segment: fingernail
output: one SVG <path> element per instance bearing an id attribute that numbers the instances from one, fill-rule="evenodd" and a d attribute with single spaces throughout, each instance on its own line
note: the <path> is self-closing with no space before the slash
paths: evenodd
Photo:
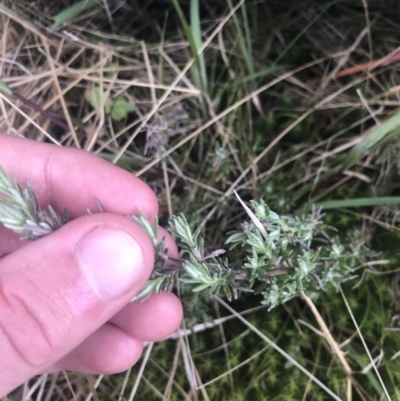
<path id="1" fill-rule="evenodd" d="M 88 234 L 79 242 L 76 248 L 76 256 L 85 276 L 91 285 L 105 300 L 108 300 L 116 298 L 132 288 L 137 281 L 141 280 L 143 272 L 143 256 L 141 247 L 127 233 L 109 228 L 102 227 L 95 230 Z"/>

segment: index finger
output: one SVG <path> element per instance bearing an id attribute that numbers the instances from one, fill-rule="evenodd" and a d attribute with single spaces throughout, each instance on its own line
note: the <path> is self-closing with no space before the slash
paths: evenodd
<path id="1" fill-rule="evenodd" d="M 12 171 L 20 185 L 24 186 L 26 178 L 30 181 L 39 199 L 41 208 L 46 208 L 49 204 L 58 212 L 66 209 L 71 217 L 75 218 L 84 215 L 89 207 L 92 211 L 97 211 L 96 198 L 100 201 L 106 212 L 128 215 L 137 215 L 140 209 L 152 222 L 158 211 L 158 203 L 155 195 L 148 185 L 132 174 L 104 160 L 97 156 L 82 150 L 57 146 L 27 139 L 0 134 L 0 163 L 7 172 Z"/>

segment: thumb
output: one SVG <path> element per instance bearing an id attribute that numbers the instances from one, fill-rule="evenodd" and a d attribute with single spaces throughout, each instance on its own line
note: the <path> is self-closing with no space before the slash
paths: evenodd
<path id="1" fill-rule="evenodd" d="M 117 312 L 142 288 L 151 273 L 154 261 L 154 250 L 150 239 L 140 226 L 125 217 L 102 213 L 83 217 L 69 223 L 50 235 L 37 240 L 0 259 L 0 398 L 31 377 L 42 372 L 72 350 Z"/>

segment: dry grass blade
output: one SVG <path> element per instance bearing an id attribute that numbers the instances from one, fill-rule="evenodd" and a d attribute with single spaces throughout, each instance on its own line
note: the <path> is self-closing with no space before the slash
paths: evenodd
<path id="1" fill-rule="evenodd" d="M 311 299 L 303 292 L 302 296 L 311 310 L 317 321 L 322 331 L 332 350 L 333 354 L 339 361 L 342 366 L 346 376 L 347 386 L 347 400 L 350 401 L 352 400 L 352 370 L 350 366 L 344 356 L 339 346 L 333 337 L 329 329 Z"/>
<path id="2" fill-rule="evenodd" d="M 133 401 L 136 395 L 137 390 L 141 379 L 143 374 L 152 350 L 153 348 L 154 343 L 149 343 L 141 364 L 139 371 L 137 376 L 130 394 L 128 399 L 129 401 Z"/>
<path id="3" fill-rule="evenodd" d="M 91 401 L 92 398 L 98 399 L 98 394 L 97 396 L 96 391 L 100 385 L 104 377 L 104 375 L 100 374 L 102 375 L 99 375 L 93 385 L 93 389 L 90 391 L 88 395 L 85 399 L 85 401 Z"/>
<path id="4" fill-rule="evenodd" d="M 256 353 L 251 356 L 251 357 L 237 365 L 233 367 L 224 373 L 208 382 L 204 384 L 200 387 L 199 388 L 207 387 L 211 384 L 220 380 L 224 377 L 231 374 L 234 371 L 241 368 L 242 367 L 247 365 L 253 360 L 263 354 L 269 347 L 269 345 L 267 345 Z"/>
<path id="5" fill-rule="evenodd" d="M 185 138 L 169 149 L 164 153 L 162 157 L 157 157 L 150 163 L 136 173 L 137 176 L 140 176 L 163 159 L 161 158 L 169 155 L 194 138 L 221 119 L 241 106 L 256 96 L 293 75 L 314 65 L 316 65 L 326 60 L 326 58 L 323 58 L 316 61 L 311 62 L 282 75 L 263 86 L 252 92 L 248 95 L 233 104 L 191 133 Z M 284 131 L 274 143 L 278 142 L 285 135 L 295 126 L 301 121 L 311 114 L 312 110 L 307 112 L 290 127 L 290 129 Z M 249 167 L 243 174 L 238 182 L 247 174 L 251 167 Z M 238 184 L 232 186 L 232 187 L 227 195 L 231 193 L 232 189 Z"/>
<path id="6" fill-rule="evenodd" d="M 239 320 L 241 321 L 253 331 L 262 339 L 283 356 L 306 375 L 321 388 L 334 399 L 337 401 L 341 401 L 341 399 L 328 388 L 319 380 L 308 371 L 288 354 L 278 346 L 266 336 L 244 318 L 240 315 L 219 297 L 214 297 L 218 302 L 231 313 L 236 315 Z"/>
<path id="7" fill-rule="evenodd" d="M 251 210 L 242 200 L 235 190 L 233 190 L 234 193 L 237 198 L 254 224 L 264 237 L 266 239 L 268 239 L 268 234 L 265 228 L 260 221 Z"/>
<path id="8" fill-rule="evenodd" d="M 356 328 L 358 334 L 361 340 L 370 361 L 372 365 L 376 375 L 382 387 L 387 400 L 389 401 L 392 399 L 391 398 L 384 383 L 375 363 L 368 348 L 363 335 L 362 334 L 349 304 L 343 291 L 341 287 L 339 287 L 342 297 L 345 303 L 347 309 Z"/>

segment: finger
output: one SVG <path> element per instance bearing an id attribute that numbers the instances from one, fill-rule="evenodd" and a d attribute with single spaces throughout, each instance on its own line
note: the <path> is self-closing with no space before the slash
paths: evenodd
<path id="1" fill-rule="evenodd" d="M 96 198 L 100 201 L 105 211 L 125 215 L 138 215 L 138 210 L 142 211 L 152 222 L 158 211 L 158 203 L 155 195 L 148 185 L 132 174 L 107 162 L 96 156 L 78 149 L 60 147 L 35 141 L 0 134 L 0 163 L 8 173 L 12 171 L 20 185 L 24 187 L 26 179 L 29 180 L 38 196 L 42 209 L 46 209 L 49 204 L 59 213 L 66 209 L 72 219 L 86 214 L 87 209 L 97 212 Z M 25 242 L 20 240 L 19 236 L 0 226 L 0 257 L 22 246 Z"/>
<path id="2" fill-rule="evenodd" d="M 111 322 L 122 329 L 131 336 L 142 341 L 159 341 L 167 337 L 177 329 L 183 318 L 183 311 L 181 301 L 173 294 L 163 292 L 158 295 L 154 294 L 145 301 L 139 300 L 127 305 L 119 312 L 111 318 Z M 179 256 L 177 247 L 171 235 L 164 229 L 160 227 L 158 236 L 160 240 L 165 237 L 166 241 L 166 247 L 170 256 L 175 257 Z"/>
<path id="3" fill-rule="evenodd" d="M 51 367 L 50 371 L 67 370 L 90 374 L 115 374 L 126 370 L 133 366 L 139 359 L 143 349 L 143 342 L 130 336 L 122 330 L 110 324 L 106 324 L 100 328 L 75 349 Z"/>
<path id="4" fill-rule="evenodd" d="M 93 374 L 112 374 L 126 370 L 135 364 L 141 356 L 144 341 L 150 342 L 164 340 L 177 329 L 182 319 L 182 306 L 178 298 L 173 294 L 164 292 L 158 295 L 155 294 L 142 303 L 138 301 L 127 305 L 116 317 L 111 318 L 110 323 L 105 324 L 52 367 L 49 371 L 54 371 L 62 369 Z"/>
<path id="5" fill-rule="evenodd" d="M 167 337 L 177 329 L 182 319 L 182 306 L 178 298 L 172 294 L 163 293 L 158 296 L 153 296 L 144 302 L 140 300 L 127 305 L 109 320 L 111 321 L 94 333 L 56 365 L 60 369 L 68 369 L 88 373 L 114 373 L 124 370 L 134 364 L 138 357 L 138 343 L 141 348 L 142 341 L 159 341 Z M 164 229 L 159 227 L 158 234 L 159 240 L 165 237 L 169 255 L 178 257 L 178 251 L 172 236 Z M 116 361 L 108 361 L 115 352 Z M 111 332 L 116 334 L 113 339 Z M 105 329 L 110 326 L 112 330 Z M 103 340 L 106 335 L 107 341 Z"/>
<path id="6" fill-rule="evenodd" d="M 70 352 L 114 315 L 118 311 L 141 289 L 151 273 L 154 261 L 154 251 L 151 241 L 142 228 L 125 217 L 105 213 L 81 217 L 62 227 L 52 234 L 30 243 L 0 260 L 0 373 L 0 398 L 22 382 L 52 365 Z"/>
<path id="7" fill-rule="evenodd" d="M 128 304 L 118 313 L 109 320 L 111 322 L 136 339 L 149 342 L 155 341 L 159 341 L 166 338 L 174 332 L 175 332 L 182 320 L 183 316 L 183 312 L 182 305 L 179 299 L 172 293 L 163 292 L 159 294 L 152 294 L 149 298 L 144 301 L 139 300 Z"/>
<path id="8" fill-rule="evenodd" d="M 87 208 L 97 211 L 95 198 L 99 199 L 106 212 L 115 213 L 126 215 L 137 214 L 138 208 L 152 220 L 158 212 L 158 203 L 153 191 L 142 181 L 131 173 L 104 160 L 99 157 L 79 149 L 62 147 L 26 139 L 0 134 L 0 163 L 6 171 L 12 171 L 16 177 L 18 182 L 24 186 L 26 179 L 32 184 L 43 208 L 50 204 L 58 211 L 67 209 L 73 219 L 86 213 Z"/>

